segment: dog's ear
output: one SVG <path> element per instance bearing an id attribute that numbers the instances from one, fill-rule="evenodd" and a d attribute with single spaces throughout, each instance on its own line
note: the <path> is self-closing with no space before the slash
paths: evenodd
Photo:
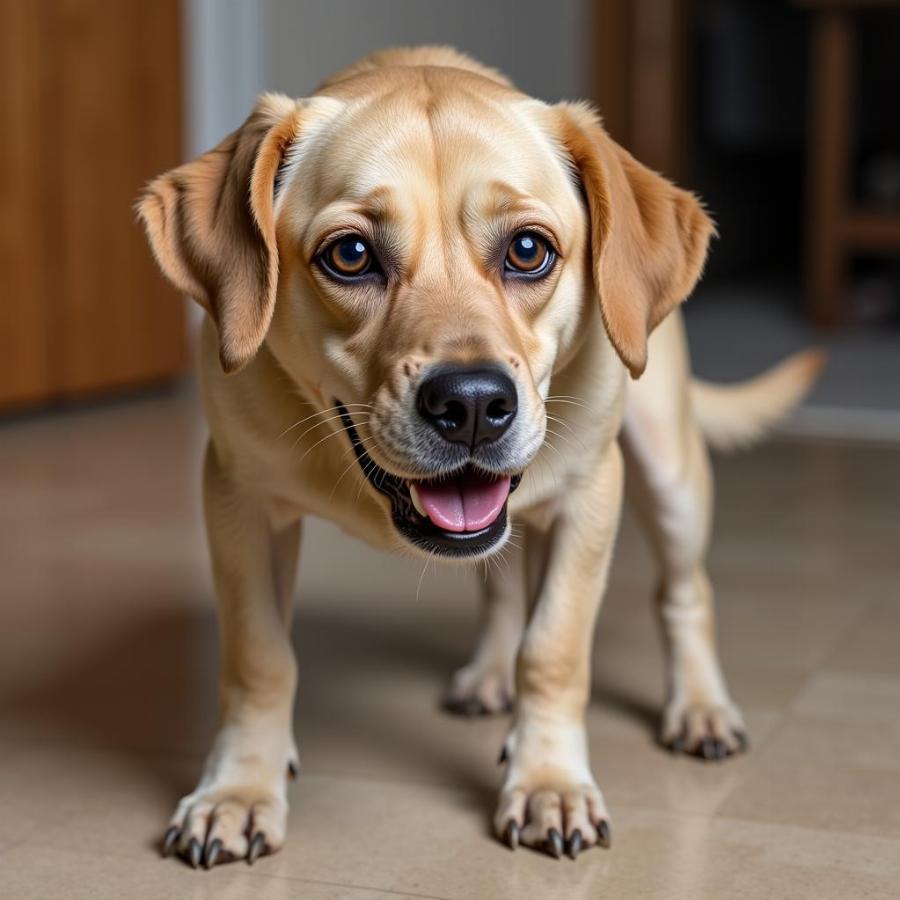
<path id="1" fill-rule="evenodd" d="M 263 95 L 244 124 L 208 153 L 151 181 L 136 207 L 159 266 L 176 287 L 199 302 L 214 319 L 219 333 L 221 363 L 226 372 L 236 371 L 253 357 L 266 335 L 274 307 L 279 266 L 273 213 L 275 180 L 286 149 L 297 137 L 300 123 L 299 104 L 281 95 Z"/>
<path id="2" fill-rule="evenodd" d="M 640 164 L 605 133 L 595 112 L 582 104 L 561 104 L 556 108 L 560 138 L 579 176 L 588 204 L 593 276 L 606 329 L 618 354 L 635 379 L 644 371 L 647 361 L 647 340 L 654 327 L 691 293 L 701 273 L 714 225 L 696 197 Z"/>

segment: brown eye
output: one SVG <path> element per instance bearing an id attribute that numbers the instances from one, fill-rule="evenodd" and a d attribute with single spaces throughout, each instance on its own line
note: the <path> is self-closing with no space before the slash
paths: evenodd
<path id="1" fill-rule="evenodd" d="M 534 276 L 544 274 L 549 270 L 555 255 L 545 239 L 535 232 L 531 231 L 522 231 L 514 236 L 507 250 L 504 266 L 507 272 L 524 274 Z"/>
<path id="2" fill-rule="evenodd" d="M 336 241 L 327 248 L 322 256 L 322 260 L 326 269 L 333 274 L 347 278 L 358 277 L 368 272 L 373 264 L 373 256 L 366 242 L 358 235 L 349 235 Z"/>

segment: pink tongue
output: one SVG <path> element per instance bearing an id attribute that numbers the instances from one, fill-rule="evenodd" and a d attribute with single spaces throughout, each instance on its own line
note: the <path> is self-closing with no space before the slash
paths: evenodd
<path id="1" fill-rule="evenodd" d="M 486 527 L 495 521 L 501 512 L 510 490 L 510 480 L 509 476 L 493 480 L 471 473 L 452 480 L 440 482 L 416 482 L 417 492 L 431 521 L 445 530 L 453 532 L 476 531 Z"/>

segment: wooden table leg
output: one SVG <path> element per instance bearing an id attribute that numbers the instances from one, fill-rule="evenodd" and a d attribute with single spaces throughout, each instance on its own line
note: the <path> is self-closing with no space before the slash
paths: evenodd
<path id="1" fill-rule="evenodd" d="M 810 75 L 809 90 L 811 118 L 807 162 L 807 301 L 809 313 L 815 322 L 824 326 L 834 326 L 844 317 L 842 298 L 845 269 L 845 248 L 842 233 L 842 223 L 848 204 L 851 143 L 853 138 L 852 104 L 855 91 L 855 22 L 851 13 L 841 10 L 820 10 L 813 15 L 810 53 Z"/>

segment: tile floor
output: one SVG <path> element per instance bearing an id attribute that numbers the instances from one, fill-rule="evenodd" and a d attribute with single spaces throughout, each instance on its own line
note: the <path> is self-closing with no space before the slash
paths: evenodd
<path id="1" fill-rule="evenodd" d="M 721 643 L 734 694 L 744 707 L 754 743 L 749 756 L 717 765 L 670 757 L 655 746 L 653 732 L 661 694 L 661 664 L 649 598 L 652 577 L 646 552 L 630 519 L 626 519 L 609 596 L 600 618 L 589 725 L 595 769 L 613 815 L 614 848 L 586 853 L 574 863 L 505 849 L 490 838 L 487 826 L 500 773 L 494 764 L 505 721 L 460 721 L 441 714 L 435 703 L 448 673 L 464 660 L 476 629 L 474 581 L 460 572 L 427 572 L 417 601 L 420 567 L 385 559 L 316 523 L 306 534 L 295 637 L 302 673 L 296 725 L 304 772 L 293 786 L 288 847 L 251 868 L 242 863 L 200 872 L 157 856 L 157 843 L 176 798 L 191 787 L 212 729 L 216 634 L 198 503 L 198 461 L 204 434 L 190 393 L 4 423 L 0 437 L 0 898 L 302 898 L 665 898 L 883 898 L 900 896 L 900 446 L 776 441 L 745 455 L 718 459 L 718 526 L 710 568 L 719 593 Z"/>

